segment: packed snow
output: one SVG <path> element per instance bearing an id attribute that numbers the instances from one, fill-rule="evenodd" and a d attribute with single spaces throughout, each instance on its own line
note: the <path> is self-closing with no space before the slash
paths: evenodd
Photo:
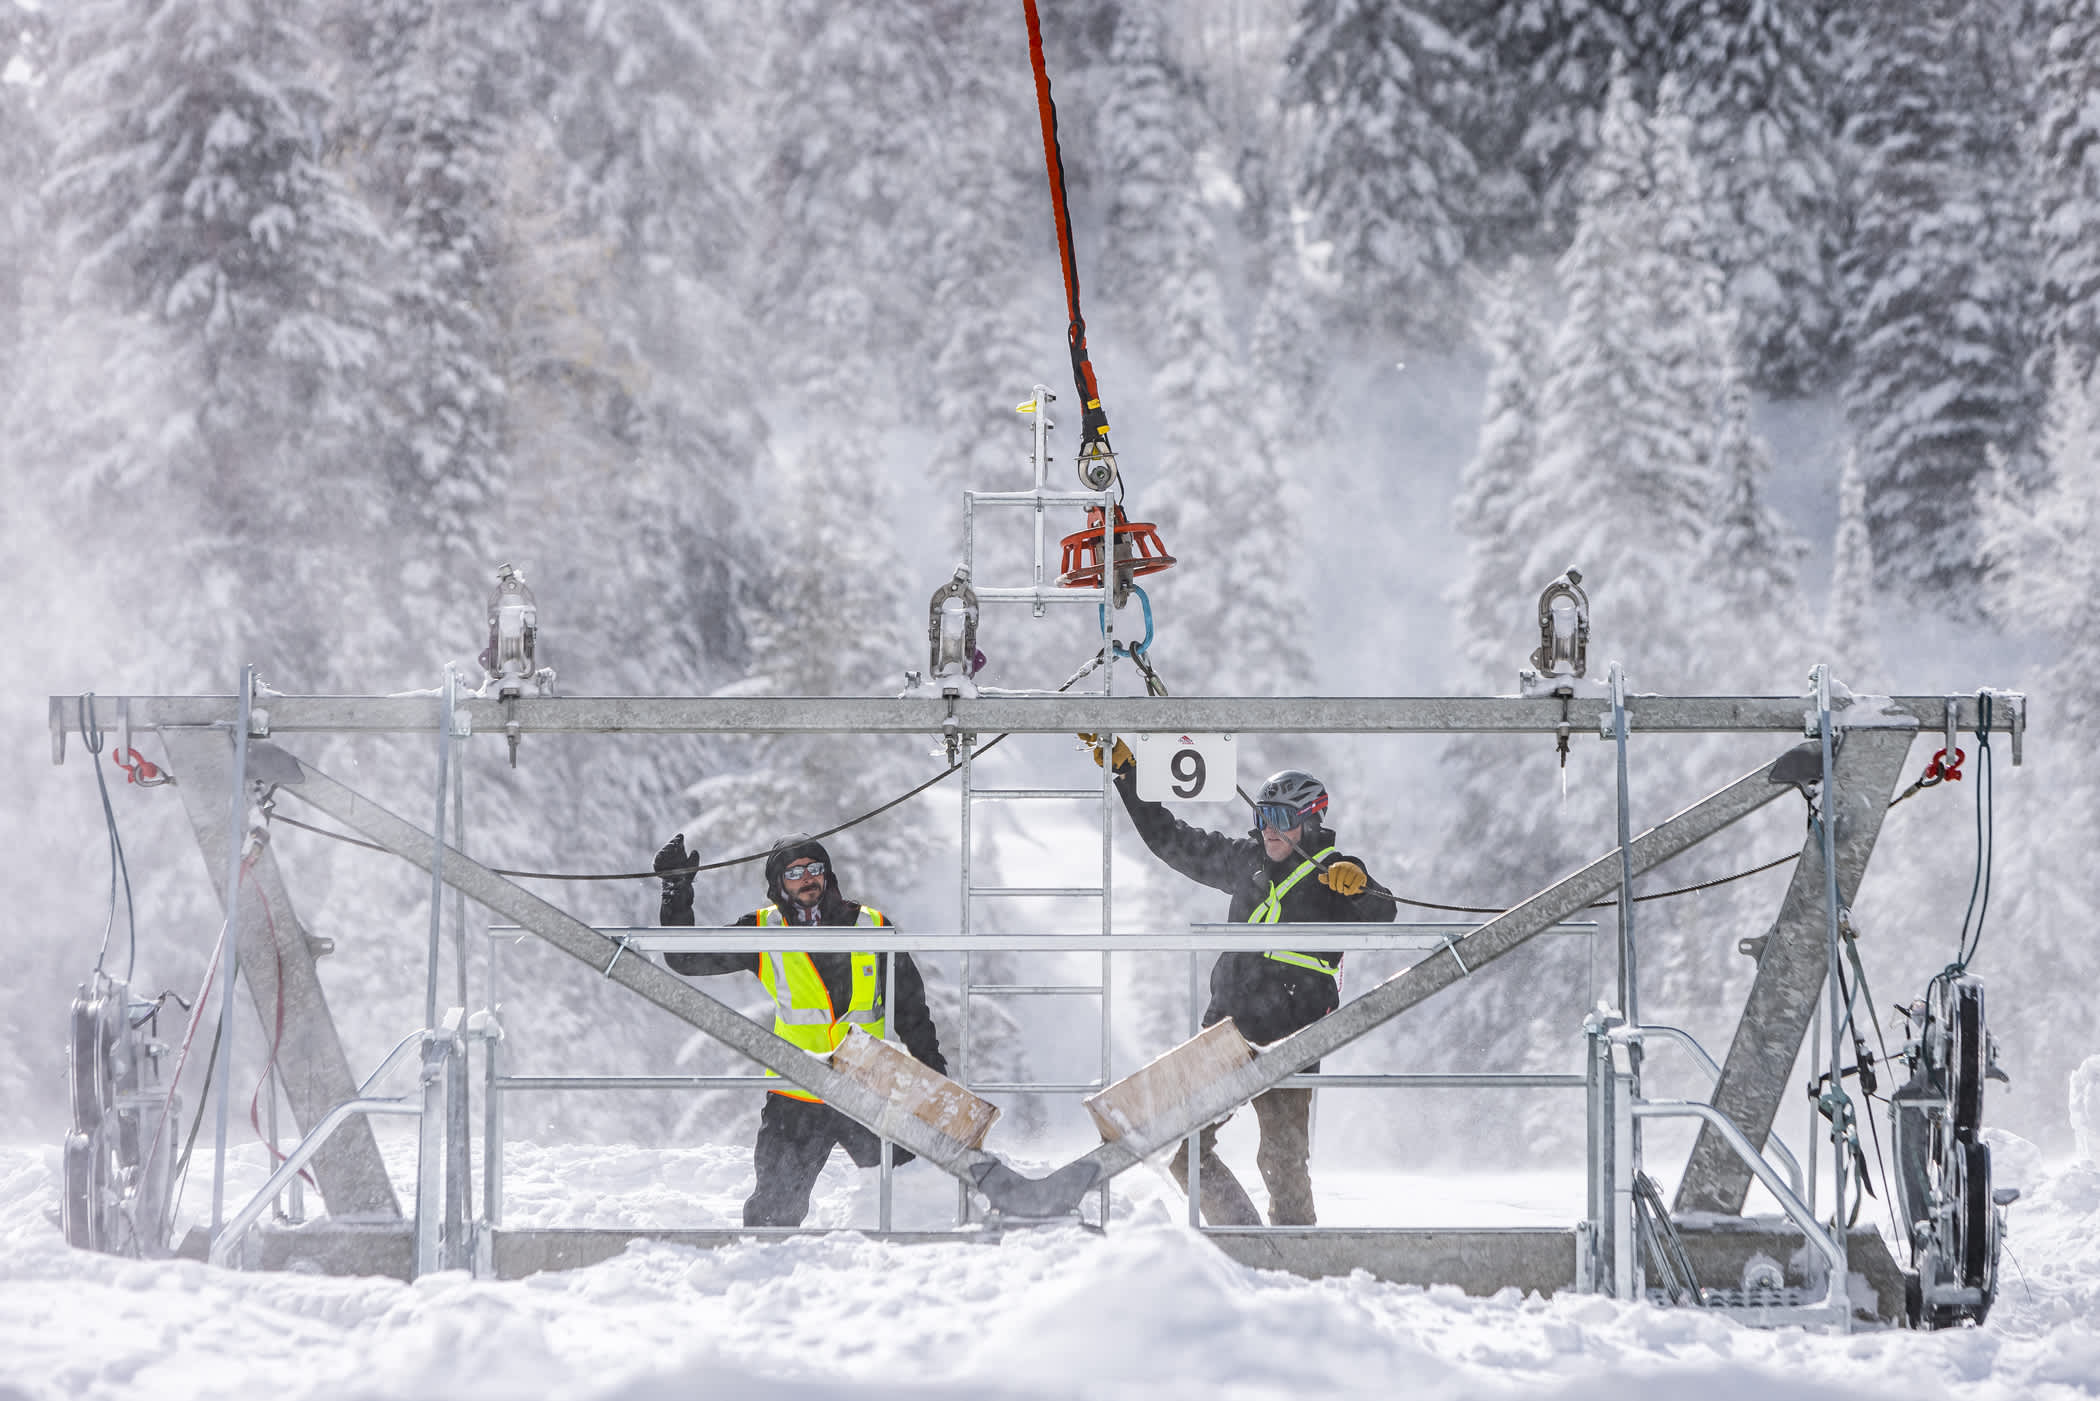
<path id="1" fill-rule="evenodd" d="M 1165 1178 L 1142 1170 L 1118 1180 L 1118 1207 L 1107 1233 L 1068 1228 L 1019 1231 L 979 1244 L 890 1244 L 849 1228 L 873 1224 L 875 1177 L 835 1159 L 819 1184 L 811 1224 L 848 1227 L 830 1234 L 699 1249 L 642 1242 L 599 1266 L 504 1283 L 444 1272 L 415 1282 L 231 1272 L 188 1261 L 141 1262 L 69 1250 L 55 1226 L 59 1154 L 46 1146 L 0 1148 L 0 1396 L 10 1401 L 133 1396 L 385 1397 L 470 1392 L 479 1397 L 820 1397 L 852 1388 L 935 1398 L 1340 1396 L 1626 1398 L 2084 1397 L 2100 1393 L 2100 1171 L 2085 1159 L 2047 1166 L 2024 1140 L 1993 1134 L 2002 1180 L 2026 1189 L 2012 1213 L 2003 1293 L 1986 1327 L 1935 1334 L 1883 1331 L 1845 1337 L 1750 1329 L 1710 1316 L 1585 1296 L 1478 1298 L 1351 1277 L 1314 1281 L 1235 1265 L 1190 1229 Z M 506 1158 L 506 1218 L 512 1225 L 706 1225 L 730 1222 L 750 1179 L 747 1154 L 731 1148 L 562 1147 L 521 1143 Z M 1499 1224 L 1552 1220 L 1572 1181 L 1547 1174 L 1470 1180 L 1341 1172 L 1320 1177 L 1330 1221 L 1380 1201 L 1406 1201 L 1411 1220 Z M 955 1191 L 946 1176 L 914 1164 L 897 1174 L 898 1224 L 943 1225 Z M 228 1173 L 234 1199 L 262 1180 L 260 1152 L 243 1152 Z M 389 1142 L 397 1170 L 409 1147 Z"/>

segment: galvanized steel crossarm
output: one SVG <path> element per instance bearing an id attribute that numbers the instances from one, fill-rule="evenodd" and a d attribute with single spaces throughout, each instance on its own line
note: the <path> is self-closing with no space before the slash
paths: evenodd
<path id="1" fill-rule="evenodd" d="M 442 879 L 493 911 L 513 921 L 625 987 L 956 1176 L 970 1181 L 973 1167 L 997 1164 L 990 1154 L 961 1145 L 909 1114 L 893 1112 L 890 1101 L 779 1037 L 660 966 L 639 957 L 622 957 L 622 946 L 447 845 L 442 858 Z M 281 782 L 280 792 L 292 794 L 408 861 L 428 869 L 434 859 L 431 835 L 326 775 L 276 750 L 283 763 L 297 766 L 298 777 Z"/>
<path id="2" fill-rule="evenodd" d="M 1170 1122 L 1151 1124 L 1104 1144 L 1074 1162 L 1092 1164 L 1102 1176 L 1114 1176 L 1351 1043 L 1415 1005 L 1503 955 L 1609 892 L 1619 880 L 1621 856 L 1616 849 L 1480 927 L 1445 951 L 1436 952 L 1329 1015 L 1261 1051 L 1251 1062 L 1195 1093 Z M 1635 873 L 1644 872 L 1793 790 L 1771 781 L 1766 764 L 1632 840 L 1631 857 Z"/>
<path id="3" fill-rule="evenodd" d="M 470 696 L 457 707 L 476 731 L 495 732 L 514 722 L 519 733 L 929 734 L 943 731 L 951 721 L 964 733 L 1136 733 L 1169 731 L 1251 733 L 1556 733 L 1564 723 L 1576 734 L 1597 735 L 1609 702 L 1592 698 L 1454 697 L 1124 697 L 1053 695 L 1018 697 L 807 698 L 803 697 L 525 697 L 512 703 Z M 440 701 L 434 694 L 384 697 L 267 695 L 257 698 L 253 725 L 257 737 L 297 733 L 431 733 Z M 1802 697 L 1634 696 L 1627 701 L 1634 733 L 1806 732 L 1809 703 Z M 236 698 L 223 696 L 97 696 L 93 720 L 105 730 L 227 726 L 237 721 Z M 1840 726 L 1901 720 L 1927 732 L 1944 728 L 1948 696 L 1908 696 L 1862 702 L 1839 713 Z M 79 697 L 49 697 L 54 762 L 62 761 L 66 736 L 80 732 Z M 2002 692 L 1993 703 L 1993 733 L 2024 729 L 2025 697 Z M 1972 733 L 1979 718 L 1974 694 L 1953 699 L 1957 728 Z"/>

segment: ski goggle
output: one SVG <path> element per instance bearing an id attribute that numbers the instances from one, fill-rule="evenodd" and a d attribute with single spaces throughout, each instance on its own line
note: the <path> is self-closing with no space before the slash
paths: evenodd
<path id="1" fill-rule="evenodd" d="M 825 862 L 817 860 L 810 860 L 787 867 L 782 874 L 785 880 L 798 880 L 808 876 L 819 876 L 825 874 L 827 867 Z"/>
<path id="2" fill-rule="evenodd" d="M 1302 819 L 1293 805 L 1279 803 L 1256 804 L 1255 815 L 1258 827 L 1275 829 L 1280 831 L 1293 829 L 1302 825 Z"/>

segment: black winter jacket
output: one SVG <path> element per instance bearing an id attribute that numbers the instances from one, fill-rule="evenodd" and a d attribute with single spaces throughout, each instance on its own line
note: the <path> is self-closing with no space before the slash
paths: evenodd
<path id="1" fill-rule="evenodd" d="M 888 956 L 878 959 L 877 999 L 884 1008 L 889 1033 L 918 1061 L 945 1075 L 947 1066 L 926 1001 L 923 980 L 909 953 L 895 953 L 896 996 L 890 997 L 887 982 Z M 709 953 L 667 951 L 664 962 L 673 971 L 690 977 L 745 972 L 759 974 L 760 953 Z M 840 952 L 816 952 L 809 955 L 835 1006 L 846 1006 L 851 997 L 851 954 Z M 862 907 L 841 897 L 835 874 L 828 874 L 826 891 L 814 924 L 825 926 L 854 926 Z M 666 926 L 694 925 L 689 894 L 682 909 L 667 890 L 660 922 Z M 790 925 L 808 923 L 776 893 L 773 902 Z M 749 911 L 734 922 L 739 926 L 756 926 L 758 914 Z"/>
<path id="2" fill-rule="evenodd" d="M 1183 876 L 1231 895 L 1226 920 L 1243 923 L 1268 895 L 1272 884 L 1281 884 L 1303 861 L 1295 851 L 1282 862 L 1268 862 L 1258 830 L 1238 839 L 1188 825 L 1160 805 L 1137 798 L 1134 774 L 1127 768 L 1116 775 L 1116 785 L 1137 832 L 1155 856 Z M 1338 978 L 1251 952 L 1226 952 L 1220 956 L 1211 973 L 1211 1000 L 1202 1022 L 1206 1027 L 1230 1015 L 1247 1040 L 1261 1045 L 1279 1040 L 1334 1010 L 1339 1004 Z M 1279 923 L 1393 921 L 1398 907 L 1390 897 L 1368 889 L 1352 897 L 1341 896 L 1309 874 L 1281 898 Z M 1304 844 L 1309 855 L 1335 843 L 1333 832 L 1322 829 L 1311 832 Z M 1300 950 L 1338 967 L 1343 955 L 1332 951 Z M 1320 863 L 1320 870 L 1338 860 L 1362 861 L 1339 852 Z"/>

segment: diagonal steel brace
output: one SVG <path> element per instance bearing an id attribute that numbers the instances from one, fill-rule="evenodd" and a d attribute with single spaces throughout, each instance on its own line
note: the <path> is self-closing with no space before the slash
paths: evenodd
<path id="1" fill-rule="evenodd" d="M 1828 889 L 1821 837 L 1811 829 L 1776 920 L 1765 941 L 1753 984 L 1710 1101 L 1759 1149 L 1766 1143 L 1829 975 Z M 1849 906 L 1856 895 L 1916 731 L 1908 717 L 1880 720 L 1878 728 L 1847 728 L 1833 764 L 1832 794 L 1824 796 L 1823 807 L 1833 815 L 1840 908 Z M 1751 1168 L 1711 1125 L 1702 1126 L 1679 1187 L 1674 1211 L 1740 1214 L 1752 1180 Z"/>
<path id="2" fill-rule="evenodd" d="M 1032 1184 L 984 1151 L 969 1148 L 696 988 L 677 975 L 643 957 L 620 957 L 623 947 L 544 900 L 501 877 L 448 845 L 444 850 L 441 874 L 444 882 L 630 990 L 829 1103 L 843 1113 L 971 1185 L 980 1185 L 999 1207 L 1000 1188 L 1011 1178 L 1023 1189 Z M 285 765 L 298 776 L 280 778 L 280 791 L 296 796 L 387 850 L 428 871 L 433 861 L 430 834 L 267 742 L 253 742 L 249 752 Z M 1029 1199 L 1030 1215 L 1039 1215 L 1041 1203 Z"/>
<path id="3" fill-rule="evenodd" d="M 273 852 L 265 845 L 247 867 L 243 879 L 249 888 L 239 901 L 235 941 L 240 977 L 252 997 L 266 1040 L 281 1036 L 275 1061 L 294 1122 L 301 1133 L 309 1132 L 336 1106 L 358 1095 L 356 1082 L 316 971 L 313 941 L 296 914 Z M 230 862 L 226 793 L 233 780 L 234 754 L 230 728 L 170 728 L 160 731 L 172 776 L 210 874 L 218 878 Z M 402 1214 L 370 1123 L 360 1116 L 344 1124 L 313 1157 L 313 1171 L 329 1213 L 395 1219 Z M 215 878 L 212 887 L 223 897 L 223 888 Z M 251 761 L 250 776 L 263 771 Z"/>
<path id="4" fill-rule="evenodd" d="M 1095 1163 L 1102 1177 L 1113 1177 L 1348 1044 L 1611 893 L 1620 879 L 1620 856 L 1616 849 L 1484 924 L 1450 946 L 1399 973 L 1333 1013 L 1259 1052 L 1251 1062 L 1207 1086 L 1169 1121 L 1137 1126 L 1136 1131 L 1105 1143 L 1077 1161 Z M 1645 872 L 1793 790 L 1767 764 L 1634 838 L 1630 855 L 1635 874 Z"/>

